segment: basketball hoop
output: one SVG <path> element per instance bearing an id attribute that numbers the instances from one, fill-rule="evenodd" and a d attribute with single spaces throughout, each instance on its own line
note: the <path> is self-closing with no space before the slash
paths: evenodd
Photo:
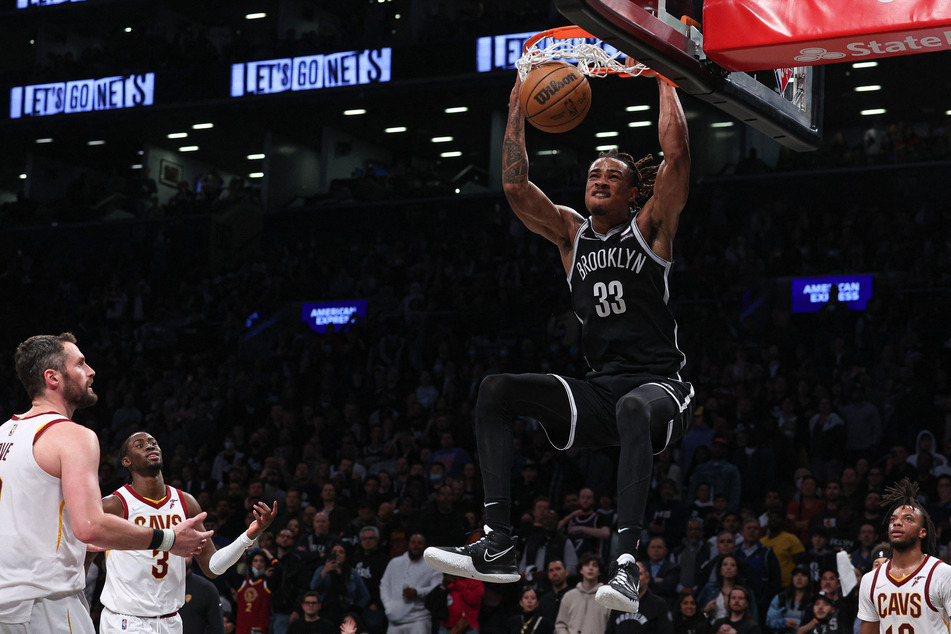
<path id="1" fill-rule="evenodd" d="M 624 54 L 620 51 L 610 54 L 602 48 L 602 42 L 578 26 L 571 25 L 551 29 L 538 33 L 527 40 L 523 48 L 523 54 L 516 64 L 520 77 L 523 81 L 532 69 L 548 61 L 559 60 L 573 62 L 580 72 L 589 77 L 604 77 L 610 74 L 616 74 L 622 77 L 647 77 L 660 76 L 644 64 L 637 62 L 629 66 L 617 59 Z M 673 83 L 661 76 L 663 80 L 672 85 Z M 546 45 L 540 46 L 544 41 L 549 41 Z"/>

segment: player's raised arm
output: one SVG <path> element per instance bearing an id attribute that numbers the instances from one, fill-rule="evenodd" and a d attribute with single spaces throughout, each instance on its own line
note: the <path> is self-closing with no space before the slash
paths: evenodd
<path id="1" fill-rule="evenodd" d="M 206 547 L 195 557 L 206 576 L 210 578 L 215 578 L 224 573 L 240 559 L 247 549 L 251 547 L 255 539 L 270 526 L 277 512 L 277 502 L 273 502 L 273 508 L 263 502 L 259 501 L 252 507 L 252 512 L 255 518 L 245 532 L 240 535 L 231 543 L 219 550 L 210 539 Z M 190 515 L 201 510 L 197 501 L 191 494 L 185 493 L 185 499 Z"/>
<path id="2" fill-rule="evenodd" d="M 544 237 L 556 245 L 562 253 L 563 262 L 567 256 L 566 269 L 570 266 L 570 256 L 577 227 L 584 221 L 578 213 L 567 207 L 556 205 L 535 185 L 528 179 L 529 165 L 525 141 L 525 119 L 519 104 L 520 79 L 516 79 L 510 97 L 507 124 L 503 144 L 502 171 L 503 190 L 510 205 L 517 216 L 529 230 Z"/>
<path id="3" fill-rule="evenodd" d="M 683 109 L 677 93 L 677 89 L 658 77 L 657 81 L 660 95 L 658 129 L 659 143 L 664 155 L 662 162 L 659 166 L 653 188 L 653 195 L 644 206 L 643 213 L 647 214 L 650 223 L 657 237 L 652 245 L 654 252 L 664 259 L 672 260 L 672 245 L 679 223 L 679 216 L 686 203 L 689 192 L 690 156 L 687 124 Z"/>

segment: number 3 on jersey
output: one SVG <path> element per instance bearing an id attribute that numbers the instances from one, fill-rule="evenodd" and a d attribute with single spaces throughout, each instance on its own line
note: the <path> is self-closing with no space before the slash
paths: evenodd
<path id="1" fill-rule="evenodd" d="M 595 308 L 599 317 L 608 317 L 611 313 L 618 314 L 623 314 L 626 310 L 626 305 L 623 299 L 623 286 L 619 281 L 615 280 L 607 284 L 603 282 L 597 282 L 593 287 L 595 297 L 598 302 Z"/>

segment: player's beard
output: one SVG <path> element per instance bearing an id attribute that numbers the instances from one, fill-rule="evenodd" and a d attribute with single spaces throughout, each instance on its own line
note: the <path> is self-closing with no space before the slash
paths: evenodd
<path id="1" fill-rule="evenodd" d="M 891 539 L 890 543 L 894 551 L 899 552 L 907 552 L 913 549 L 917 546 L 920 548 L 920 539 L 916 536 L 906 536 L 908 537 L 903 537 L 899 540 Z"/>
<path id="2" fill-rule="evenodd" d="M 80 409 L 92 406 L 98 401 L 98 396 L 92 391 L 88 385 L 81 385 L 76 381 L 67 377 L 65 382 L 64 391 L 64 397 L 66 401 L 76 409 Z"/>

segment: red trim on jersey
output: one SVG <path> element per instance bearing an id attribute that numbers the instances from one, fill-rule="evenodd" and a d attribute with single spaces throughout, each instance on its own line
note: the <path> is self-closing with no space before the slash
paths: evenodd
<path id="1" fill-rule="evenodd" d="M 870 600 L 874 608 L 875 605 L 875 589 L 877 586 L 877 581 L 878 577 L 881 572 L 885 567 L 884 565 L 880 565 L 875 571 L 871 585 L 870 590 Z"/>
<path id="2" fill-rule="evenodd" d="M 33 440 L 33 444 L 35 444 L 43 433 L 44 433 L 53 425 L 64 422 L 73 422 L 66 418 L 52 420 L 45 424 L 37 430 L 34 436 Z"/>
<path id="3" fill-rule="evenodd" d="M 50 415 L 63 415 L 59 412 L 55 411 L 50 411 L 48 412 L 43 412 L 35 414 L 29 416 L 21 415 L 13 415 L 11 420 L 16 420 L 18 421 L 25 420 L 39 416 Z"/>
<path id="4" fill-rule="evenodd" d="M 127 502 L 124 495 L 120 494 L 121 488 L 113 494 L 120 500 L 123 508 L 123 515 L 124 519 L 129 520 L 129 510 Z M 125 486 L 128 487 L 128 485 Z"/>
<path id="5" fill-rule="evenodd" d="M 930 558 L 927 554 L 925 558 L 919 566 L 919 567 L 909 574 L 901 581 L 895 580 L 895 578 L 891 576 L 890 571 L 892 561 L 888 561 L 888 570 L 886 573 L 889 579 L 895 587 L 900 587 L 910 580 L 914 578 L 919 571 L 923 568 Z"/>
<path id="6" fill-rule="evenodd" d="M 171 494 L 172 489 L 169 485 L 165 484 L 166 492 L 165 494 L 160 500 L 154 501 L 148 499 L 140 495 L 127 483 L 124 488 L 126 489 L 128 493 L 138 500 L 156 509 L 158 509 L 166 503 Z"/>
<path id="7" fill-rule="evenodd" d="M 940 565 L 940 562 L 936 562 L 936 564 L 932 566 L 927 576 L 925 584 L 924 594 L 926 602 L 929 608 L 938 613 L 938 610 L 932 603 L 930 599 L 930 586 L 935 569 Z"/>
<path id="8" fill-rule="evenodd" d="M 183 513 L 186 520 L 190 518 L 189 514 L 184 495 L 185 495 L 183 491 L 176 488 L 172 489 L 177 495 L 183 510 Z"/>

